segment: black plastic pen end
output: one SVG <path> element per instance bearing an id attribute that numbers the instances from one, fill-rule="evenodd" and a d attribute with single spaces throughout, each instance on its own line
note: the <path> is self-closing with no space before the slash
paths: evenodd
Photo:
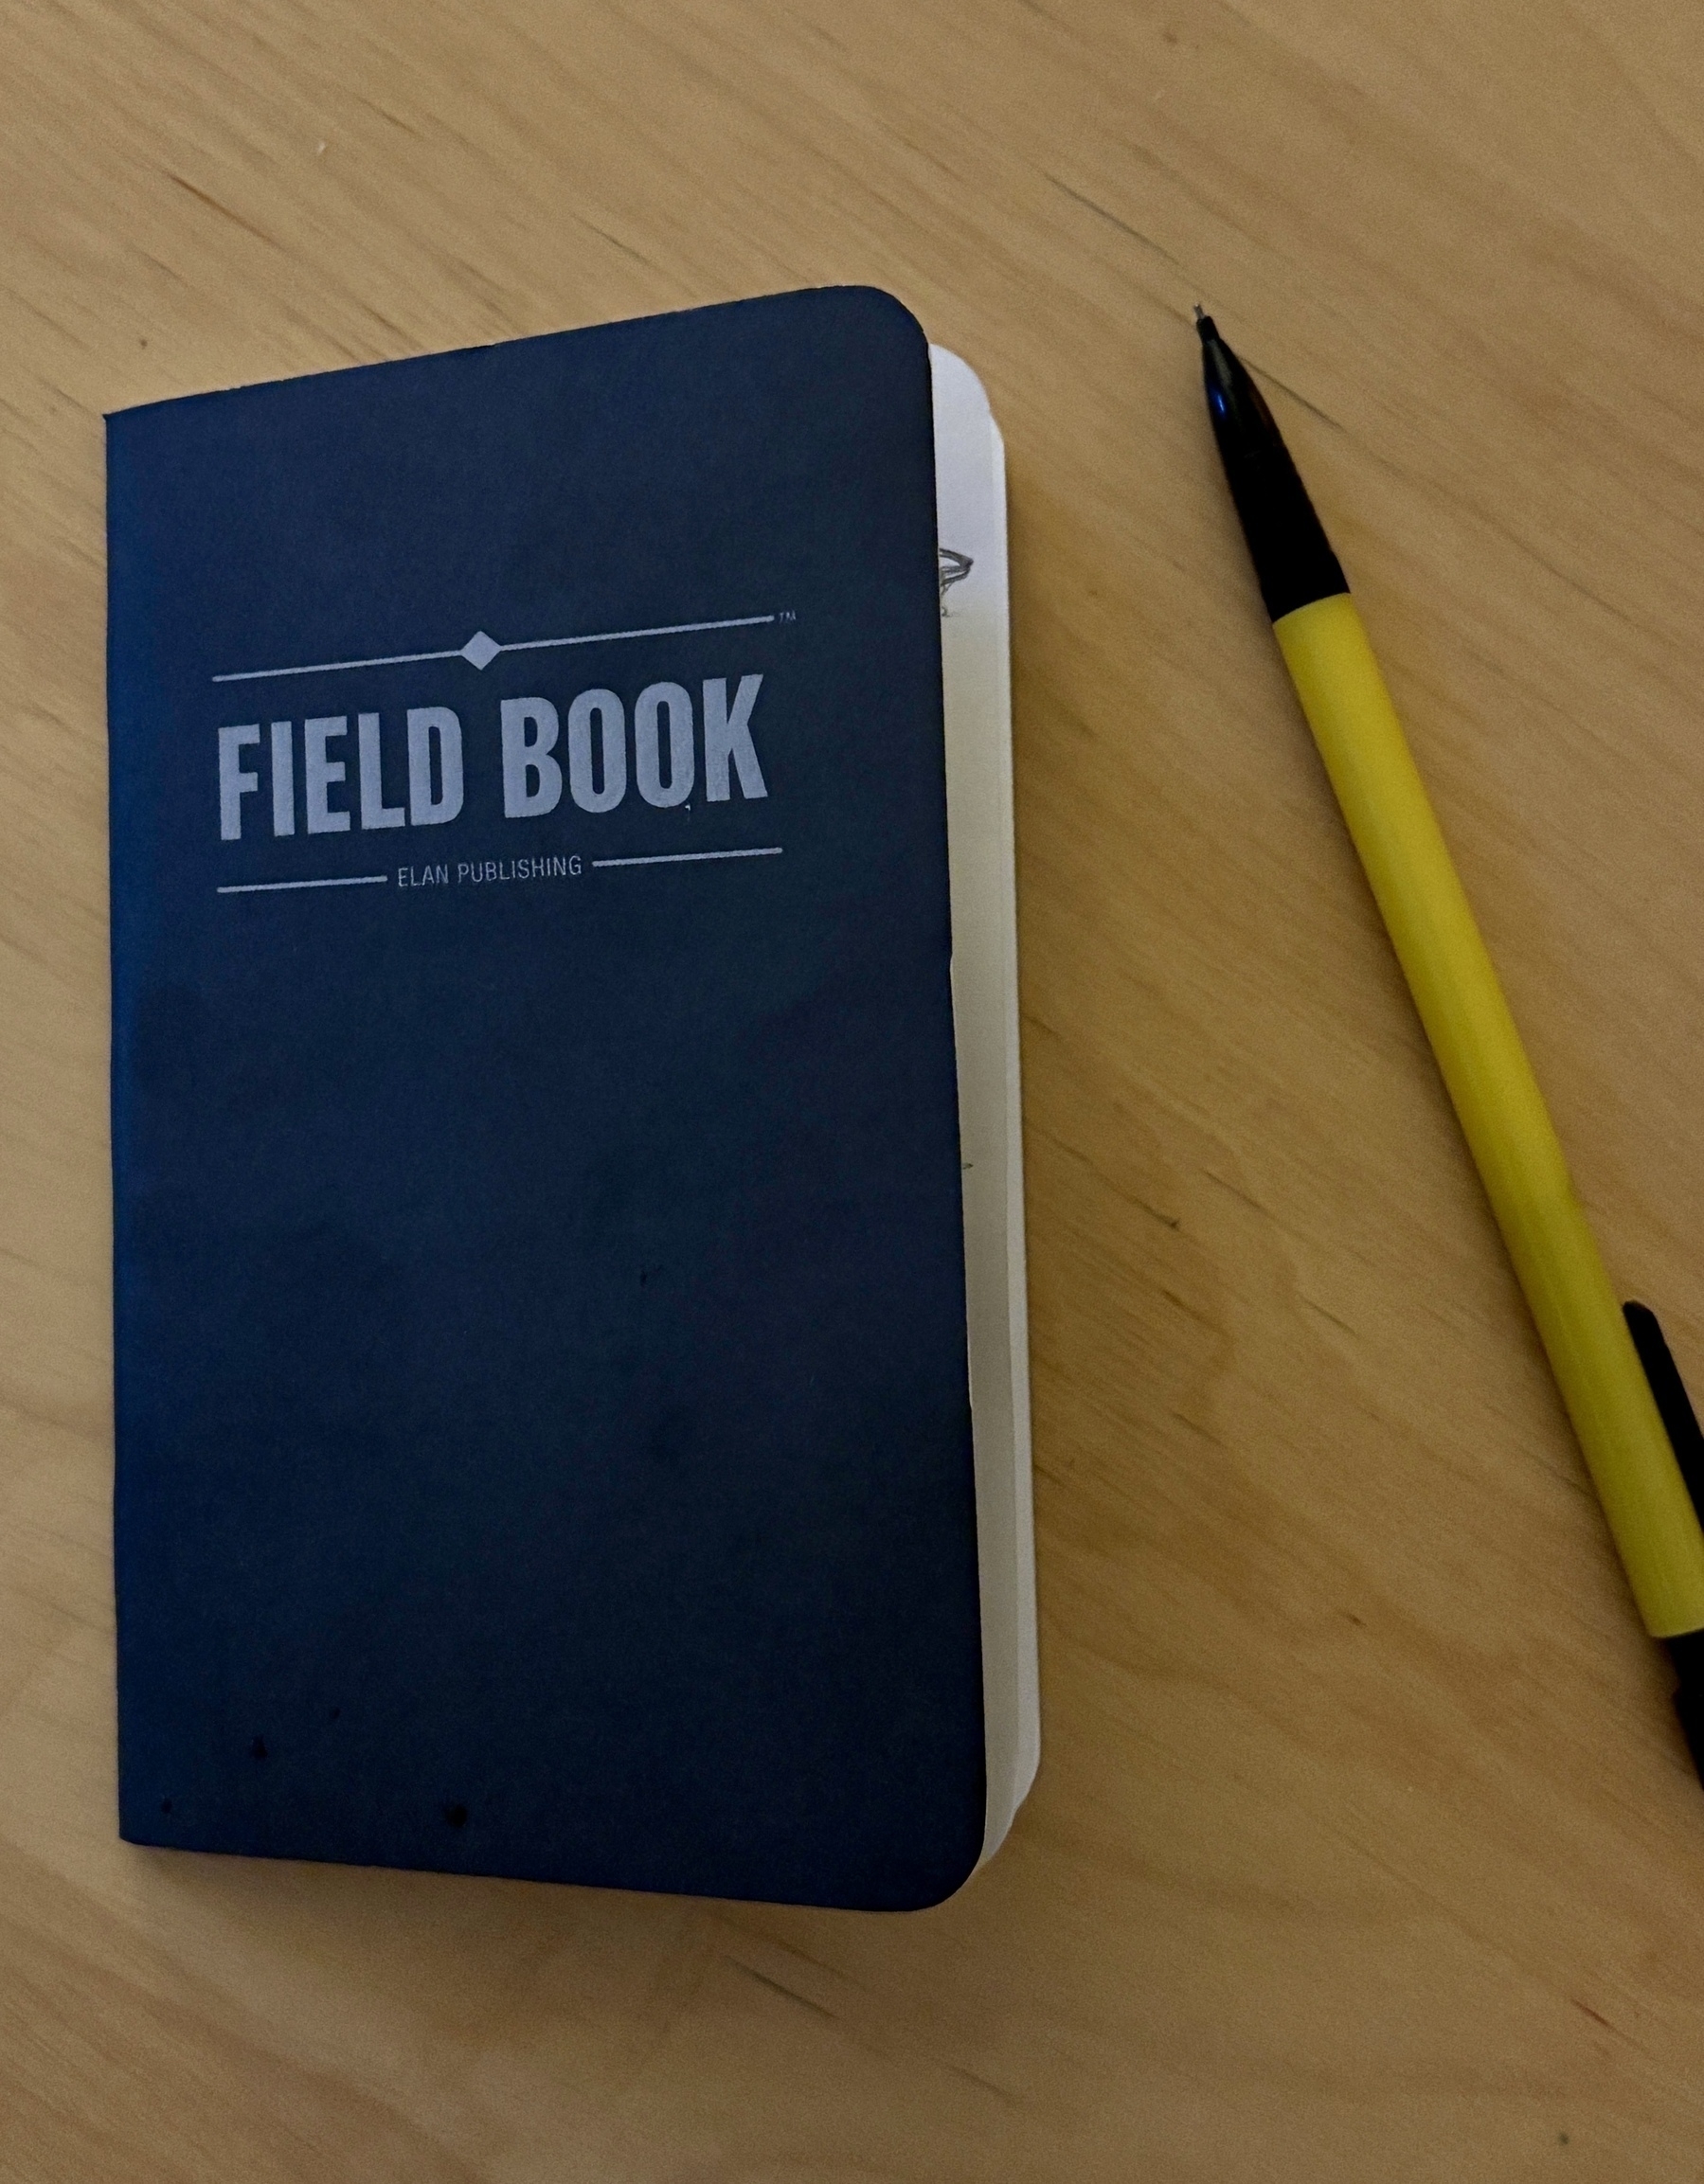
<path id="1" fill-rule="evenodd" d="M 1695 1631 L 1665 1641 L 1665 1649 L 1678 1679 L 1672 1701 L 1700 1783 L 1704 1783 L 1704 1631 Z"/>
<path id="2" fill-rule="evenodd" d="M 1655 1314 L 1641 1302 L 1630 1301 L 1623 1305 L 1623 1316 L 1683 1479 L 1695 1508 L 1704 1523 L 1704 1436 L 1686 1387 Z"/>
<path id="3" fill-rule="evenodd" d="M 1689 1394 L 1655 1314 L 1639 1302 L 1623 1304 L 1623 1316 L 1694 1507 L 1704 1520 L 1704 1438 Z M 1704 1633 L 1703 1629 L 1670 1638 L 1664 1644 L 1678 1679 L 1674 1707 L 1700 1781 L 1704 1783 Z"/>

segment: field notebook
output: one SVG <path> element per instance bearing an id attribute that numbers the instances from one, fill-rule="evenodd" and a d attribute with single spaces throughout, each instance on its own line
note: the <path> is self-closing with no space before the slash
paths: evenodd
<path id="1" fill-rule="evenodd" d="M 1003 454 L 976 378 L 875 290 L 799 293 L 150 405 L 108 420 L 120 1832 L 144 1844 L 870 1908 L 918 1907 L 953 1891 L 1004 1835 L 1038 1757 L 1016 1035 Z"/>

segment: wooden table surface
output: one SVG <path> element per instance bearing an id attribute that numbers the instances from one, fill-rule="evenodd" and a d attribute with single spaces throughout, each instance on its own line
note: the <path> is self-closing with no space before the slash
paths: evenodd
<path id="1" fill-rule="evenodd" d="M 1329 2184 L 1704 2177 L 1704 1807 L 1540 1353 L 1257 604 L 1204 423 L 1189 306 L 1202 296 L 1260 372 L 1350 569 L 1618 1282 L 1659 1306 L 1683 1366 L 1704 1384 L 1704 16 L 1692 0 L 149 0 L 0 3 L 0 2177 L 34 2184 L 381 2184 L 1051 2179 Z M 112 1680 L 101 413 L 179 393 L 822 281 L 884 283 L 984 374 L 1011 452 L 1023 992 L 1045 1742 L 1039 1783 L 999 1859 L 943 1908 L 894 1920 L 139 1852 L 115 1838 Z"/>

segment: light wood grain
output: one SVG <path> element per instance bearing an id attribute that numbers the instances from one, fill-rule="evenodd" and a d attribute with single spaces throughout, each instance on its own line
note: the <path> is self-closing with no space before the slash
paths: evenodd
<path id="1" fill-rule="evenodd" d="M 1704 1381 L 1704 750 L 1698 694 L 1704 559 L 1704 17 L 1691 0 L 4 0 L 0 7 L 0 2178 L 41 2184 L 297 2180 L 816 2184 L 1010 2179 L 1488 2184 L 1538 2176 L 1659 2184 L 1704 2175 L 1704 1811 L 1556 1399 L 1258 608 L 1205 432 L 1187 307 L 1201 295 L 1265 378 L 1351 572 L 1619 1281 L 1659 1306 L 1695 1385 Z M 892 1921 L 138 1853 L 114 1836 L 100 413 L 191 390 L 837 278 L 888 284 L 984 373 L 1012 455 L 1022 940 L 1046 1745 L 1038 1787 L 999 1860 L 940 1911 Z"/>

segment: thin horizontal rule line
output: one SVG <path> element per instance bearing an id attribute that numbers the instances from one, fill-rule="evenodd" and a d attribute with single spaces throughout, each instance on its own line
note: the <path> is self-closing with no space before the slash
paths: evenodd
<path id="1" fill-rule="evenodd" d="M 729 859 L 777 856 L 783 853 L 780 846 L 760 848 L 726 850 L 714 851 L 675 853 L 631 857 L 592 860 L 593 869 Z"/>
<path id="2" fill-rule="evenodd" d="M 475 663 L 482 668 L 490 659 L 505 653 L 618 642 L 668 636 L 755 627 L 772 624 L 782 618 L 777 613 L 511 642 L 500 645 L 492 639 L 488 654 Z M 209 679 L 217 685 L 441 660 L 468 659 L 464 647 L 216 674 Z"/>
<path id="3" fill-rule="evenodd" d="M 388 884 L 388 873 L 368 875 L 220 886 L 216 889 L 216 894 L 224 895 Z"/>
<path id="4" fill-rule="evenodd" d="M 567 636 L 510 642 L 499 647 L 499 652 L 508 653 L 584 645 L 666 636 L 760 626 L 775 622 L 780 618 L 772 614 Z"/>
<path id="5" fill-rule="evenodd" d="M 458 649 L 451 649 L 287 667 L 273 670 L 246 671 L 218 674 L 210 677 L 214 685 L 335 671 L 382 666 L 457 658 L 462 656 Z"/>

